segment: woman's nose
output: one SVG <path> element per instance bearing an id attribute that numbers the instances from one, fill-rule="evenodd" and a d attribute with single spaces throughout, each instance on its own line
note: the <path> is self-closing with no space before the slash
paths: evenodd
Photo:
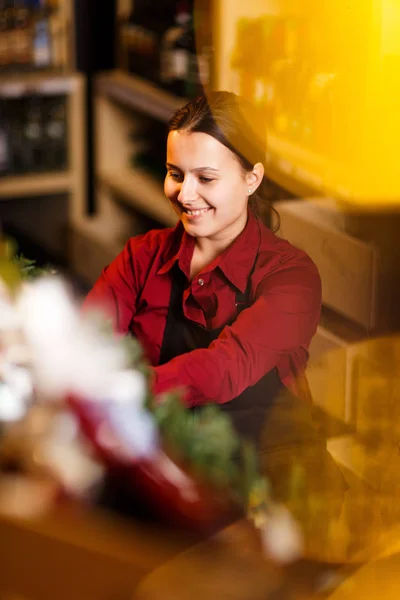
<path id="1" fill-rule="evenodd" d="M 179 192 L 178 197 L 178 201 L 183 204 L 193 202 L 196 198 L 196 183 L 193 179 L 189 177 L 185 177 L 181 183 Z"/>

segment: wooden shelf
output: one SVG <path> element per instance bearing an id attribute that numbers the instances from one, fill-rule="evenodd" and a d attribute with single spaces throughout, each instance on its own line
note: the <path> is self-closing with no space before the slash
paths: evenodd
<path id="1" fill-rule="evenodd" d="M 120 196 L 128 203 L 144 214 L 160 222 L 160 224 L 170 227 L 174 227 L 177 222 L 177 218 L 163 192 L 161 184 L 153 179 L 150 175 L 138 169 L 123 168 L 112 171 L 104 171 L 99 174 L 99 178 L 101 183 L 106 186 L 115 194 Z"/>
<path id="2" fill-rule="evenodd" d="M 16 73 L 7 76 L 5 75 L 0 76 L 0 97 L 7 98 L 16 98 L 27 95 L 34 94 L 48 95 L 59 94 L 69 94 L 75 90 L 77 85 L 77 75 L 69 72 L 49 71 L 44 71 L 40 72 Z"/>
<path id="3" fill-rule="evenodd" d="M 73 223 L 75 229 L 89 238 L 94 242 L 102 246 L 106 250 L 111 253 L 113 257 L 123 249 L 124 243 L 123 241 L 114 239 L 110 234 L 109 224 L 105 222 L 105 220 L 95 216 L 93 217 L 86 216 Z"/>
<path id="4" fill-rule="evenodd" d="M 64 172 L 45 173 L 16 176 L 8 176 L 0 178 L 0 199 L 7 199 L 15 197 L 20 197 L 44 195 L 48 195 L 67 192 L 71 190 L 72 185 L 72 179 L 70 171 L 62 171 Z"/>
<path id="5" fill-rule="evenodd" d="M 106 96 L 117 102 L 125 105 L 142 113 L 153 117 L 166 123 L 175 111 L 186 103 L 186 99 L 177 97 L 149 82 L 143 79 L 116 69 L 110 73 L 98 76 L 96 85 L 97 92 Z"/>

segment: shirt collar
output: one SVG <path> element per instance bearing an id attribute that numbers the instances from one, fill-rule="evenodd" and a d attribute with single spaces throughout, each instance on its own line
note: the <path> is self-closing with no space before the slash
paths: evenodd
<path id="1" fill-rule="evenodd" d="M 252 211 L 249 209 L 247 222 L 244 229 L 238 237 L 218 258 L 215 265 L 222 271 L 227 279 L 237 288 L 242 292 L 246 290 L 248 279 L 251 272 L 257 256 L 260 244 L 260 230 L 258 222 Z"/>
<path id="2" fill-rule="evenodd" d="M 260 243 L 261 235 L 258 221 L 250 209 L 248 213 L 248 219 L 245 228 L 232 244 L 214 261 L 207 267 L 206 271 L 211 271 L 218 267 L 232 284 L 242 292 L 246 290 L 248 278 L 256 259 Z M 180 221 L 176 227 L 173 237 L 173 241 L 165 256 L 165 261 L 157 273 L 162 274 L 169 272 L 177 261 L 180 268 L 189 279 L 190 277 L 190 265 L 193 254 L 195 242 L 194 238 L 186 233 Z"/>
<path id="3" fill-rule="evenodd" d="M 190 265 L 193 254 L 195 242 L 194 238 L 186 233 L 181 222 L 179 221 L 176 226 L 172 236 L 172 244 L 168 247 L 164 256 L 164 263 L 157 272 L 157 274 L 164 274 L 170 271 L 177 261 L 180 268 L 185 275 L 190 279 Z"/>

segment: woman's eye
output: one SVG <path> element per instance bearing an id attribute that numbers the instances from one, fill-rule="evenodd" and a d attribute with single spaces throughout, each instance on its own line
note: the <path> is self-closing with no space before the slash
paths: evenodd
<path id="1" fill-rule="evenodd" d="M 199 180 L 203 183 L 208 183 L 213 181 L 213 179 L 211 178 L 203 177 L 199 177 Z"/>
<path id="2" fill-rule="evenodd" d="M 173 172 L 169 172 L 169 176 L 173 179 L 177 181 L 179 181 L 181 178 L 182 177 L 180 173 Z"/>

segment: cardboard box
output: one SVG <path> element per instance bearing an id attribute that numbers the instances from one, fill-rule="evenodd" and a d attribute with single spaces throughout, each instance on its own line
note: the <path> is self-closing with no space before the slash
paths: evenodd
<path id="1" fill-rule="evenodd" d="M 375 338 L 359 343 L 353 364 L 353 375 L 352 394 L 356 406 L 355 421 L 357 432 L 367 440 L 371 440 L 375 445 L 375 454 L 379 453 L 379 447 L 383 445 L 392 445 L 396 454 L 400 457 L 400 337 L 396 335 Z"/>
<path id="2" fill-rule="evenodd" d="M 358 342 L 363 339 L 363 331 L 331 314 L 323 314 L 317 331 L 311 343 L 309 351 L 309 361 L 307 371 L 307 376 L 314 403 L 333 417 L 349 424 L 354 424 L 356 420 L 357 406 L 353 391 L 354 379 L 354 362 L 358 349 Z"/>
<path id="3" fill-rule="evenodd" d="M 358 435 L 373 440 L 377 453 L 381 443 L 392 445 L 400 455 L 400 405 L 398 401 L 400 397 L 400 335 L 394 335 L 371 338 L 366 337 L 362 328 L 358 328 L 330 311 L 323 309 L 320 323 L 317 332 L 310 345 L 307 375 L 314 403 L 332 416 L 353 426 Z"/>
<path id="4" fill-rule="evenodd" d="M 274 206 L 280 215 L 281 225 L 278 235 L 290 241 L 293 245 L 306 251 L 315 262 L 320 272 L 323 286 L 323 303 L 348 318 L 377 334 L 400 329 L 400 245 L 399 241 L 400 221 L 400 213 L 367 212 L 351 212 L 335 200 L 330 198 L 314 198 L 308 199 L 275 202 Z"/>
<path id="5" fill-rule="evenodd" d="M 378 279 L 377 275 L 378 265 L 378 255 L 375 247 L 340 231 L 329 219 L 325 219 L 309 202 L 301 200 L 276 202 L 274 206 L 279 213 L 281 224 L 279 235 L 307 253 L 318 267 L 322 281 L 323 303 L 346 317 L 367 328 L 375 328 L 378 324 L 378 312 L 376 302 Z"/>

